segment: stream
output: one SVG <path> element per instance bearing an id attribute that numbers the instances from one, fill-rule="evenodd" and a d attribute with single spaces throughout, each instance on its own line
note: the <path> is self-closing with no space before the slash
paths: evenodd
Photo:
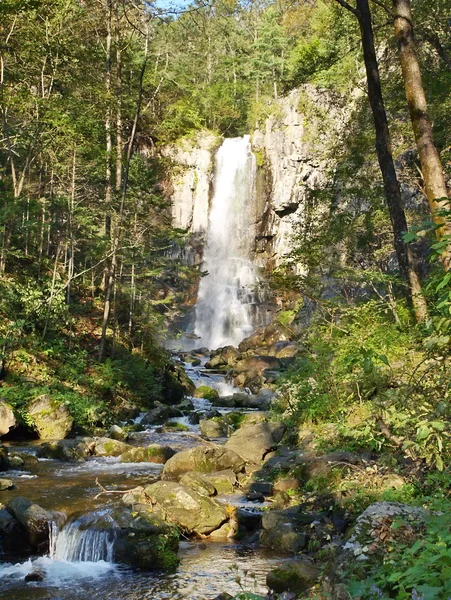
<path id="1" fill-rule="evenodd" d="M 95 598 L 117 600 L 176 599 L 209 600 L 226 590 L 230 594 L 238 593 L 243 587 L 248 591 L 266 593 L 265 578 L 267 573 L 283 559 L 262 549 L 247 546 L 237 542 L 181 541 L 179 553 L 180 565 L 174 574 L 143 572 L 115 564 L 113 555 L 108 550 L 108 540 L 93 534 L 87 528 L 82 541 L 74 519 L 92 513 L 111 510 L 120 502 L 121 494 L 102 495 L 96 498 L 101 489 L 96 484 L 96 479 L 109 490 L 127 490 L 140 485 L 147 485 L 158 479 L 163 465 L 152 463 L 121 463 L 118 458 L 105 458 L 93 457 L 84 462 L 72 463 L 34 457 L 28 461 L 22 470 L 7 471 L 2 475 L 14 481 L 16 488 L 2 493 L 5 502 L 15 496 L 24 496 L 46 509 L 66 515 L 67 521 L 59 533 L 55 532 L 49 555 L 20 562 L 3 562 L 0 566 L 0 600 L 44 599 L 49 600 L 91 600 L 95 589 Z M 132 434 L 131 444 L 141 446 L 156 443 L 170 446 L 178 450 L 198 445 L 199 425 L 190 425 L 190 431 L 161 433 L 159 427 L 149 426 L 143 431 Z M 186 370 L 197 386 L 207 384 L 218 389 L 223 396 L 235 391 L 219 374 L 206 373 L 203 362 L 197 367 L 186 364 Z M 20 452 L 35 455 L 39 445 L 39 441 L 27 443 L 9 442 L 10 452 Z M 234 494 L 219 499 L 230 504 L 249 506 L 244 496 Z M 24 582 L 24 576 L 37 570 L 44 574 L 44 582 Z M 210 407 L 208 401 L 192 398 L 197 410 Z M 188 418 L 173 419 L 187 425 Z M 231 410 L 219 408 L 220 412 Z"/>

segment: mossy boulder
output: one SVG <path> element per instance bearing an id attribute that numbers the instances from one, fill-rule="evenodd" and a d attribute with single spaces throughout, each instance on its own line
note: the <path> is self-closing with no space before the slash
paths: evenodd
<path id="1" fill-rule="evenodd" d="M 235 474 L 240 472 L 244 469 L 245 461 L 236 452 L 223 446 L 213 445 L 207 446 L 199 446 L 179 452 L 167 461 L 163 469 L 163 478 L 168 479 L 174 479 L 189 471 L 198 471 L 204 473 L 211 473 L 228 469 L 232 470 Z"/>
<path id="2" fill-rule="evenodd" d="M 178 564 L 177 552 L 179 543 L 179 531 L 176 527 L 165 522 L 161 517 L 150 511 L 149 507 L 141 506 L 140 510 L 133 512 L 126 508 L 116 510 L 112 517 L 115 524 L 114 559 L 119 563 L 147 570 L 162 570 L 171 572 L 175 570 Z"/>
<path id="3" fill-rule="evenodd" d="M 208 480 L 206 474 L 195 472 L 188 472 L 183 475 L 180 479 L 180 484 L 190 488 L 202 495 L 210 497 L 216 494 L 216 489 L 212 482 Z"/>
<path id="4" fill-rule="evenodd" d="M 193 395 L 193 396 L 197 398 L 201 398 L 209 400 L 209 401 L 216 400 L 219 398 L 219 392 L 215 389 L 205 385 L 199 387 L 194 390 Z"/>
<path id="5" fill-rule="evenodd" d="M 152 502 L 152 510 L 157 512 L 167 520 L 178 525 L 184 530 L 190 533 L 206 535 L 217 529 L 228 520 L 226 508 L 212 499 L 189 487 L 174 482 L 160 481 L 145 487 L 144 493 Z"/>
<path id="6" fill-rule="evenodd" d="M 225 470 L 216 472 L 203 474 L 203 477 L 214 486 L 218 494 L 224 494 L 233 493 L 238 483 L 237 477 L 233 470 L 229 469 Z"/>
<path id="7" fill-rule="evenodd" d="M 269 589 L 279 594 L 286 592 L 292 592 L 299 595 L 304 593 L 317 582 L 320 576 L 320 571 L 316 567 L 305 561 L 294 561 L 288 563 L 269 572 L 266 578 L 266 583 Z"/>
<path id="8" fill-rule="evenodd" d="M 12 480 L 3 478 L 0 478 L 0 491 L 4 491 L 15 488 L 14 483 Z"/>
<path id="9" fill-rule="evenodd" d="M 115 457 L 121 455 L 132 448 L 131 446 L 125 443 L 118 440 L 114 440 L 110 438 L 101 437 L 95 439 L 94 454 L 100 457 Z"/>
<path id="10" fill-rule="evenodd" d="M 223 418 L 215 418 L 211 419 L 203 419 L 199 421 L 200 429 L 202 435 L 208 438 L 217 438 L 226 437 L 231 431 L 230 427 L 227 423 Z"/>
<path id="11" fill-rule="evenodd" d="M 163 464 L 176 453 L 174 450 L 168 446 L 161 446 L 157 444 L 153 444 L 146 447 L 132 447 L 120 455 L 120 461 L 125 463 L 144 462 L 149 462 Z"/>
<path id="12" fill-rule="evenodd" d="M 34 428 L 38 434 L 40 439 L 63 439 L 69 434 L 73 426 L 73 419 L 68 408 L 65 404 L 46 395 L 42 395 L 31 402 L 27 407 L 27 411 L 33 422 Z"/>

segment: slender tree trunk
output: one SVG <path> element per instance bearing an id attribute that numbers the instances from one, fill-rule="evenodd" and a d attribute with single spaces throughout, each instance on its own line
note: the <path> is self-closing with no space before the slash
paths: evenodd
<path id="1" fill-rule="evenodd" d="M 106 143 L 105 185 L 105 236 L 111 237 L 111 217 L 112 195 L 112 144 L 111 121 L 111 57 L 112 35 L 112 0 L 105 0 L 107 32 L 106 41 L 105 87 L 106 97 L 105 129 Z"/>
<path id="2" fill-rule="evenodd" d="M 415 46 L 410 0 L 392 0 L 395 32 L 398 44 L 399 53 L 409 111 L 420 160 L 425 189 L 432 215 L 435 223 L 440 226 L 437 231 L 438 237 L 451 236 L 451 222 L 445 217 L 436 212 L 445 209 L 450 211 L 450 204 L 440 158 L 433 139 L 432 126 L 428 113 L 427 103 L 422 81 L 421 72 Z M 442 259 L 445 270 L 449 270 L 451 266 L 451 247 L 449 243 L 447 248 L 442 255 Z"/>
<path id="3" fill-rule="evenodd" d="M 376 149 L 384 186 L 384 190 L 394 236 L 394 245 L 401 275 L 408 283 L 415 315 L 418 322 L 425 321 L 427 314 L 427 306 L 421 290 L 421 285 L 415 267 L 411 251 L 404 242 L 403 235 L 408 228 L 404 210 L 402 204 L 400 188 L 396 173 L 392 154 L 390 133 L 383 99 L 377 58 L 374 43 L 374 37 L 368 0 L 357 0 L 355 9 L 344 0 L 337 0 L 337 2 L 353 13 L 357 18 L 359 23 L 368 87 L 368 94 L 374 121 L 376 136 Z"/>
<path id="4" fill-rule="evenodd" d="M 46 318 L 44 328 L 42 335 L 42 340 L 44 340 L 47 333 L 50 316 L 52 306 L 56 288 L 56 280 L 58 263 L 61 247 L 59 243 L 56 250 L 53 272 L 50 297 L 48 301 L 47 308 Z"/>
<path id="5" fill-rule="evenodd" d="M 115 186 L 116 192 L 119 192 L 121 188 L 122 178 L 122 154 L 123 150 L 122 129 L 122 61 L 120 39 L 120 27 L 118 11 L 118 7 L 116 5 L 116 33 L 115 37 L 116 49 L 116 171 Z"/>
<path id="6" fill-rule="evenodd" d="M 137 127 L 141 111 L 144 75 L 146 70 L 148 58 L 149 33 L 147 28 L 143 61 L 140 74 L 138 96 L 134 119 L 129 139 L 125 164 L 125 170 L 123 178 L 121 198 L 118 221 L 115 225 L 115 230 L 113 242 L 111 264 L 108 275 L 108 279 L 105 294 L 105 298 L 101 337 L 99 349 L 99 360 L 103 360 L 105 354 L 106 342 L 106 335 L 111 309 L 111 301 L 118 262 L 117 254 L 121 237 L 123 216 L 128 187 L 130 167 Z"/>

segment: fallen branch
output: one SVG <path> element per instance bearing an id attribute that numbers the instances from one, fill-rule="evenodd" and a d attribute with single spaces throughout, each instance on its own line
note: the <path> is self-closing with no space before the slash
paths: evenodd
<path id="1" fill-rule="evenodd" d="M 94 498 L 94 500 L 98 499 L 101 496 L 105 494 L 120 494 L 124 495 L 127 493 L 132 492 L 135 488 L 130 489 L 121 491 L 117 490 L 108 490 L 103 486 L 102 486 L 98 480 L 98 476 L 95 481 L 95 483 L 101 490 Z"/>

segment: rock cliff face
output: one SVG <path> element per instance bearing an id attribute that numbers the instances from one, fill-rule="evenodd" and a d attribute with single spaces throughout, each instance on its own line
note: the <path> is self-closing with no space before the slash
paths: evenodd
<path id="1" fill-rule="evenodd" d="M 163 157 L 170 161 L 172 168 L 171 186 L 169 192 L 172 208 L 172 217 L 174 227 L 186 230 L 190 236 L 190 242 L 185 258 L 189 264 L 199 264 L 202 259 L 202 252 L 208 223 L 209 205 L 211 190 L 215 151 L 220 143 L 220 138 L 208 131 L 198 132 L 196 138 L 184 138 L 175 145 L 164 147 L 162 151 Z"/>
<path id="2" fill-rule="evenodd" d="M 274 106 L 273 113 L 252 136 L 252 145 L 257 157 L 258 169 L 254 214 L 256 222 L 255 259 L 259 266 L 271 268 L 279 264 L 291 247 L 293 233 L 307 224 L 308 220 L 320 218 L 322 208 L 314 199 L 315 193 L 325 187 L 333 176 L 334 164 L 334 148 L 338 136 L 345 126 L 350 115 L 349 109 L 342 109 L 339 102 L 328 92 L 306 85 L 278 101 Z M 202 259 L 202 252 L 208 221 L 208 211 L 211 194 L 214 154 L 221 140 L 208 131 L 199 133 L 195 139 L 181 141 L 178 145 L 163 149 L 163 153 L 174 165 L 171 190 L 172 212 L 174 226 L 184 229 L 190 234 L 191 248 L 186 259 L 192 264 L 199 264 Z"/>
<path id="3" fill-rule="evenodd" d="M 279 100 L 273 114 L 265 122 L 264 127 L 254 132 L 253 139 L 253 146 L 263 165 L 261 174 L 266 178 L 265 185 L 260 185 L 259 189 L 266 189 L 264 208 L 261 213 L 256 244 L 257 259 L 261 263 L 270 266 L 278 265 L 291 247 L 293 234 L 307 226 L 309 220 L 321 218 L 321 204 L 313 200 L 318 191 L 325 188 L 333 176 L 334 168 L 334 148 L 338 135 L 345 126 L 350 111 L 341 109 L 339 102 L 328 93 L 305 84 L 302 88 L 294 90 L 285 98 Z"/>

